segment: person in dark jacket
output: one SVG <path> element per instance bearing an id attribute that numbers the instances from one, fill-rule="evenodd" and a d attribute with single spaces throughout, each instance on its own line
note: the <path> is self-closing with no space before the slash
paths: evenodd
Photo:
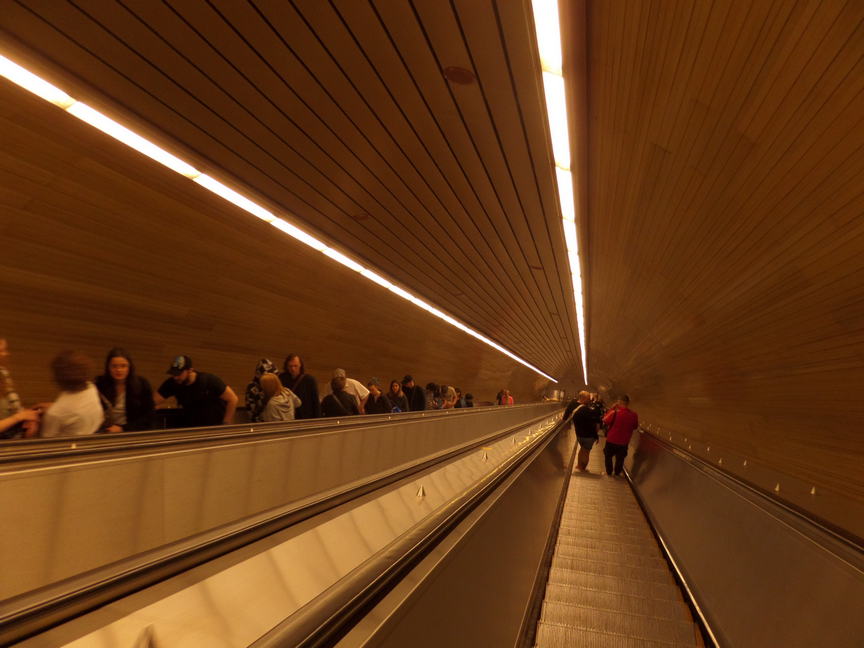
<path id="1" fill-rule="evenodd" d="M 342 376 L 336 376 L 331 381 L 331 387 L 332 393 L 325 396 L 321 403 L 321 412 L 324 417 L 340 417 L 360 414 L 358 404 L 356 398 L 345 391 L 346 378 Z"/>
<path id="2" fill-rule="evenodd" d="M 590 452 L 594 445 L 599 439 L 597 430 L 600 420 L 595 409 L 591 405 L 591 397 L 587 391 L 580 391 L 576 398 L 570 402 L 565 410 L 564 419 L 570 418 L 571 413 L 579 448 L 577 456 L 577 470 L 584 472 L 588 471 L 587 465 L 589 460 Z"/>
<path id="3" fill-rule="evenodd" d="M 391 381 L 387 396 L 394 408 L 395 412 L 397 407 L 399 412 L 409 412 L 410 406 L 399 381 L 395 379 Z"/>
<path id="4" fill-rule="evenodd" d="M 306 373 L 303 361 L 298 355 L 292 353 L 287 356 L 284 365 L 284 370 L 279 376 L 281 383 L 300 398 L 302 404 L 295 410 L 295 419 L 310 419 L 322 416 L 317 383 L 314 377 Z"/>
<path id="5" fill-rule="evenodd" d="M 150 430 L 153 425 L 154 401 L 151 386 L 146 379 L 136 374 L 135 366 L 130 356 L 125 350 L 115 347 L 108 352 L 105 362 L 104 373 L 95 379 L 95 383 L 99 392 L 111 406 L 109 424 L 103 431 L 110 432 L 135 431 Z"/>
<path id="6" fill-rule="evenodd" d="M 378 380 L 374 378 L 368 382 L 367 387 L 369 391 L 364 410 L 364 414 L 386 414 L 392 412 L 393 406 L 388 396 L 382 393 Z"/>
<path id="7" fill-rule="evenodd" d="M 410 411 L 421 411 L 425 409 L 426 405 L 426 400 L 424 390 L 420 386 L 415 384 L 414 378 L 410 375 L 405 375 L 402 381 L 402 390 L 407 400 Z"/>

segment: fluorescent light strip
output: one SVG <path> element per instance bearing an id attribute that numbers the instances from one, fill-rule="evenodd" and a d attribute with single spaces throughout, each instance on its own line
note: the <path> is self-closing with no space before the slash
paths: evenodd
<path id="1" fill-rule="evenodd" d="M 588 385 L 587 350 L 586 345 L 583 286 L 576 220 L 570 146 L 559 17 L 558 0 L 531 0 L 539 55 L 541 61 L 542 75 L 553 154 L 556 167 L 556 178 L 562 215 L 562 222 L 568 254 L 576 313 L 584 382 Z"/>
<path id="2" fill-rule="evenodd" d="M 0 55 L 0 75 L 45 100 L 61 108 L 85 122 L 170 169 L 192 180 L 197 184 L 283 232 L 408 301 L 436 317 L 461 330 L 554 383 L 559 382 L 534 366 L 488 338 L 381 276 L 275 214 L 247 197 L 164 150 L 148 140 L 71 96 L 4 56 Z"/>

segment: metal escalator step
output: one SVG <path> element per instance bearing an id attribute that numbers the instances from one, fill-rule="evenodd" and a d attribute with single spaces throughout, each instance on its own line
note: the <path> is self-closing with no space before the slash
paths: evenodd
<path id="1" fill-rule="evenodd" d="M 569 534 L 578 533 L 582 531 L 592 531 L 606 533 L 615 533 L 619 535 L 627 535 L 642 538 L 655 538 L 646 524 L 635 526 L 621 526 L 609 523 L 599 522 L 592 520 L 562 520 L 559 528 Z"/>
<path id="2" fill-rule="evenodd" d="M 651 557 L 659 557 L 662 555 L 656 541 L 635 543 L 631 542 L 618 542 L 602 540 L 574 535 L 558 535 L 557 546 L 578 548 L 590 551 L 609 551 L 621 554 Z"/>
<path id="3" fill-rule="evenodd" d="M 672 600 L 681 600 L 681 593 L 676 584 L 655 582 L 588 573 L 571 570 L 554 568 L 550 570 L 548 582 L 552 584 L 586 588 L 632 596 Z"/>
<path id="4" fill-rule="evenodd" d="M 571 512 L 566 512 L 562 514 L 562 521 L 570 525 L 578 525 L 591 522 L 597 524 L 618 525 L 632 527 L 644 527 L 646 523 L 644 516 L 611 516 L 602 511 L 580 508 Z"/>
<path id="5" fill-rule="evenodd" d="M 635 580 L 674 584 L 674 579 L 666 565 L 661 569 L 654 567 L 636 567 L 619 564 L 614 556 L 609 561 L 577 559 L 557 555 L 553 555 L 552 569 L 562 569 L 578 571 L 586 573 L 617 577 Z"/>
<path id="6" fill-rule="evenodd" d="M 631 568 L 650 568 L 668 571 L 669 567 L 667 562 L 659 556 L 631 554 L 619 552 L 610 547 L 589 549 L 561 543 L 557 545 L 554 552 L 556 556 L 574 560 L 602 561 L 613 560 L 619 564 Z"/>
<path id="7" fill-rule="evenodd" d="M 588 608 L 560 603 L 546 602 L 543 607 L 540 621 L 576 628 L 623 635 L 629 637 L 682 645 L 695 645 L 695 629 L 692 621 L 673 620 L 641 615 L 635 615 L 617 611 Z"/>
<path id="8" fill-rule="evenodd" d="M 584 526 L 589 526 L 599 528 L 612 528 L 619 529 L 623 531 L 646 531 L 646 523 L 644 519 L 635 521 L 627 521 L 595 515 L 575 515 L 561 517 L 561 524 L 570 527 L 575 527 L 580 528 Z"/>
<path id="9" fill-rule="evenodd" d="M 625 613 L 640 614 L 658 618 L 673 619 L 690 619 L 690 610 L 682 600 L 654 599 L 602 591 L 593 589 L 573 587 L 548 583 L 545 595 L 545 601 L 592 608 L 618 610 Z"/>
<path id="10" fill-rule="evenodd" d="M 581 527 L 563 526 L 559 527 L 559 535 L 568 536 L 576 536 L 600 539 L 604 540 L 635 543 L 645 542 L 656 543 L 655 538 L 647 529 L 643 531 L 637 530 L 624 530 L 619 532 L 611 529 L 597 529 L 585 526 Z"/>
<path id="11" fill-rule="evenodd" d="M 535 643 L 535 648 L 671 648 L 673 644 L 623 636 L 615 634 L 581 629 L 576 629 L 549 623 L 540 622 L 537 627 Z"/>

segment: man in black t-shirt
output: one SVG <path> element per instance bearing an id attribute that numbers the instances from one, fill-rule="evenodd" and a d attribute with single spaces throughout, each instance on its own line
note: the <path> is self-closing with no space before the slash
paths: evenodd
<path id="1" fill-rule="evenodd" d="M 565 409 L 564 420 L 573 415 L 573 422 L 579 447 L 577 458 L 577 470 L 581 472 L 587 472 L 590 452 L 595 443 L 599 440 L 597 429 L 599 422 L 596 411 L 591 406 L 590 394 L 586 391 L 580 391 L 576 399 L 572 400 Z"/>
<path id="2" fill-rule="evenodd" d="M 174 396 L 183 411 L 183 419 L 186 427 L 212 426 L 232 423 L 238 398 L 233 390 L 216 375 L 196 371 L 192 366 L 192 359 L 188 356 L 182 355 L 176 357 L 168 371 L 171 376 L 162 383 L 154 396 L 156 405 Z"/>

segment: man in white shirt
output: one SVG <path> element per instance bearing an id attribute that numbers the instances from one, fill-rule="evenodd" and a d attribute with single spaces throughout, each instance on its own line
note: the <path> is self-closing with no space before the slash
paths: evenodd
<path id="1" fill-rule="evenodd" d="M 360 414 L 365 414 L 365 404 L 368 398 L 370 392 L 363 384 L 356 380 L 347 377 L 344 369 L 336 369 L 333 374 L 334 378 L 344 377 L 346 381 L 344 391 L 354 396 L 358 403 Z"/>
<path id="2" fill-rule="evenodd" d="M 65 351 L 56 356 L 51 364 L 55 381 L 61 389 L 61 393 L 55 401 L 48 406 L 42 418 L 40 433 L 41 437 L 89 435 L 97 432 L 104 422 L 105 416 L 96 387 L 88 378 L 92 374 L 90 359 L 81 352 Z"/>

